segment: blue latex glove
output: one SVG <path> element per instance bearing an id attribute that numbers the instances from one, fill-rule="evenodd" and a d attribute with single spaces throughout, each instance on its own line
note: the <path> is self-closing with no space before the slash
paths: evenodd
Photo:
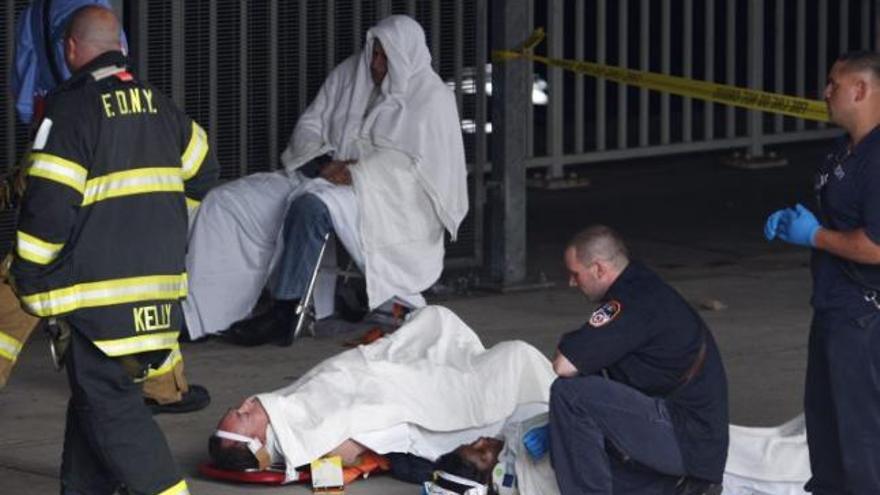
<path id="1" fill-rule="evenodd" d="M 524 434 L 522 440 L 525 447 L 533 459 L 539 459 L 545 455 L 549 448 L 549 431 L 548 424 L 530 429 Z"/>
<path id="2" fill-rule="evenodd" d="M 771 214 L 767 219 L 764 228 L 764 233 L 765 237 L 768 241 L 772 241 L 776 237 L 778 233 L 777 231 L 779 222 L 781 218 L 785 213 L 786 209 L 781 209 Z"/>
<path id="3" fill-rule="evenodd" d="M 776 234 L 782 240 L 794 244 L 809 247 L 815 246 L 815 235 L 821 226 L 813 213 L 801 204 L 797 204 L 794 209 L 788 208 L 779 218 Z"/>

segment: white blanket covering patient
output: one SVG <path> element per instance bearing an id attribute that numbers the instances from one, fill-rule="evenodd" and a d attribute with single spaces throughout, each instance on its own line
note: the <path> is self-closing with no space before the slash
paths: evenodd
<path id="1" fill-rule="evenodd" d="M 295 468 L 328 453 L 348 439 L 353 439 L 377 453 L 405 452 L 431 458 L 484 435 L 498 435 L 506 420 L 521 410 L 520 417 L 546 411 L 550 385 L 555 377 L 549 362 L 537 349 L 521 341 L 503 342 L 487 350 L 473 331 L 448 309 L 437 306 L 428 306 L 418 311 L 398 331 L 368 346 L 361 346 L 329 358 L 290 385 L 277 391 L 255 396 L 267 415 L 270 428 L 262 425 L 265 442 L 285 462 L 289 481 L 297 478 Z M 260 431 L 249 431 L 238 417 L 240 409 L 231 409 L 220 423 L 220 429 L 260 437 Z"/>
<path id="2" fill-rule="evenodd" d="M 804 416 L 802 414 L 777 427 L 746 427 L 730 425 L 730 443 L 724 477 L 724 495 L 797 495 L 806 494 L 802 487 L 811 476 L 806 438 Z"/>
<path id="3" fill-rule="evenodd" d="M 391 452 L 409 453 L 432 460 L 458 447 L 488 437 L 503 437 L 505 444 L 500 457 L 513 456 L 522 495 L 555 495 L 558 491 L 547 456 L 538 461 L 531 459 L 517 441 L 529 419 L 547 412 L 550 386 L 556 377 L 548 360 L 537 349 L 521 341 L 502 342 L 486 350 L 475 333 L 451 311 L 441 306 L 428 306 L 414 313 L 398 331 L 369 345 L 357 347 L 326 359 L 287 387 L 250 397 L 238 409 L 230 409 L 219 425 L 219 429 L 262 440 L 274 462 L 284 462 L 288 482 L 297 479 L 296 469 L 352 440 L 379 454 Z M 809 470 L 802 416 L 776 428 L 748 428 L 731 425 L 729 457 L 725 471 L 724 493 L 728 495 L 800 495 Z"/>

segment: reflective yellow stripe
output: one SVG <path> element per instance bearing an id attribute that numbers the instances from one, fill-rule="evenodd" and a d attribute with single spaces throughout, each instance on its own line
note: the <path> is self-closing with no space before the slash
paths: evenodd
<path id="1" fill-rule="evenodd" d="M 169 488 L 156 495 L 189 495 L 188 487 L 184 479 L 180 481 L 180 482 Z"/>
<path id="2" fill-rule="evenodd" d="M 187 282 L 186 273 L 178 275 L 171 275 L 136 277 L 78 284 L 69 287 L 23 296 L 21 300 L 31 313 L 43 317 L 66 313 L 77 309 L 152 300 L 173 300 L 185 297 L 187 292 Z"/>
<path id="3" fill-rule="evenodd" d="M 31 164 L 28 170 L 28 175 L 46 179 L 61 183 L 70 187 L 82 194 L 84 189 L 88 173 L 86 169 L 80 165 L 72 161 L 53 155 L 47 153 L 35 152 L 30 155 Z"/>
<path id="4" fill-rule="evenodd" d="M 179 331 L 173 331 L 109 340 L 97 340 L 92 343 L 108 356 L 114 357 L 172 348 L 177 342 Z"/>
<path id="5" fill-rule="evenodd" d="M 0 331 L 0 358 L 4 358 L 14 363 L 19 355 L 23 345 L 17 340 L 4 332 Z"/>
<path id="6" fill-rule="evenodd" d="M 191 211 L 199 207 L 200 203 L 200 201 L 192 199 L 188 197 L 186 197 L 186 205 L 188 210 Z"/>
<path id="7" fill-rule="evenodd" d="M 168 167 L 153 167 L 151 168 L 143 168 L 108 174 L 103 176 L 88 180 L 85 185 L 82 207 L 105 199 L 131 195 L 158 192 L 182 192 L 184 188 L 180 170 Z"/>
<path id="8" fill-rule="evenodd" d="M 50 263 L 55 259 L 64 246 L 64 243 L 51 243 L 38 238 L 21 231 L 17 231 L 16 251 L 20 257 L 31 262 L 43 265 Z"/>
<path id="9" fill-rule="evenodd" d="M 206 133 L 198 124 L 192 121 L 192 135 L 187 147 L 181 157 L 183 176 L 183 180 L 189 180 L 197 174 L 203 162 L 209 147 Z"/>
<path id="10" fill-rule="evenodd" d="M 164 375 L 173 370 L 176 365 L 182 361 L 182 355 L 180 351 L 179 344 L 175 341 L 174 345 L 171 349 L 171 351 L 166 359 L 159 368 L 149 370 L 146 378 L 149 379 Z"/>

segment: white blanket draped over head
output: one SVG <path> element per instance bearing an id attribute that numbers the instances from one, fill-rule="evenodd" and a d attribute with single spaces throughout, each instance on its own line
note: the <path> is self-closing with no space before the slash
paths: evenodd
<path id="1" fill-rule="evenodd" d="M 361 346 L 325 360 L 291 385 L 274 392 L 257 396 L 266 410 L 287 465 L 287 478 L 294 479 L 296 467 L 308 463 L 333 449 L 347 439 L 362 433 L 390 428 L 401 423 L 415 424 L 432 431 L 454 431 L 486 425 L 506 419 L 520 404 L 548 402 L 550 386 L 555 377 L 549 362 L 537 349 L 521 341 L 503 342 L 487 350 L 473 331 L 447 308 L 428 306 L 413 314 L 410 320 L 395 333 L 368 346 Z"/>
<path id="2" fill-rule="evenodd" d="M 363 245 L 368 301 L 373 308 L 394 296 L 402 296 L 402 286 L 413 292 L 421 292 L 435 282 L 442 271 L 443 245 L 442 225 L 454 240 L 468 208 L 465 159 L 459 118 L 453 94 L 431 67 L 431 58 L 421 26 L 408 16 L 394 15 L 384 19 L 367 32 L 364 50 L 346 60 L 331 72 L 315 99 L 298 121 L 281 161 L 291 175 L 301 166 L 317 156 L 328 153 L 338 160 L 357 160 L 350 169 L 360 212 L 359 230 Z M 370 69 L 374 43 L 379 40 L 387 56 L 387 73 L 376 93 Z M 403 166 L 388 165 L 382 150 L 393 150 L 407 159 Z"/>
<path id="3" fill-rule="evenodd" d="M 418 294 L 436 281 L 443 269 L 443 228 L 454 238 L 468 208 L 465 161 L 458 114 L 453 94 L 433 71 L 421 26 L 406 16 L 390 16 L 368 31 L 364 52 L 347 59 L 331 72 L 311 105 L 299 119 L 282 159 L 286 172 L 250 175 L 215 189 L 203 200 L 191 230 L 187 261 L 189 296 L 183 304 L 189 333 L 194 338 L 224 330 L 234 322 L 247 316 L 270 276 L 283 243 L 279 243 L 284 215 L 290 203 L 303 192 L 315 193 L 329 208 L 336 233 L 366 276 L 369 305 L 373 309 L 395 295 L 416 307 L 425 304 Z M 327 153 L 340 160 L 353 159 L 359 162 L 351 167 L 354 187 L 333 185 L 322 179 L 307 180 L 295 170 L 312 159 Z M 369 68 L 374 39 L 381 41 L 388 59 L 388 71 L 369 113 L 365 114 L 374 87 Z M 332 291 L 332 279 L 318 282 L 318 291 Z M 319 317 L 327 316 L 333 307 L 316 307 Z M 316 293 L 317 301 L 328 299 Z"/>
<path id="4" fill-rule="evenodd" d="M 298 121 L 288 146 L 282 155 L 282 161 L 287 171 L 293 171 L 317 156 L 329 153 L 337 160 L 362 159 L 359 142 L 365 141 L 376 147 L 396 150 L 409 157 L 420 185 L 431 200 L 437 217 L 453 238 L 468 209 L 465 160 L 459 117 L 453 93 L 432 69 L 431 58 L 421 26 L 411 18 L 403 15 L 394 15 L 384 19 L 367 32 L 365 47 L 362 52 L 349 58 L 331 72 L 315 99 Z M 375 40 L 380 41 L 387 57 L 387 75 L 382 81 L 377 99 L 365 116 L 375 86 L 369 69 Z M 369 167 L 351 167 L 353 174 L 369 174 Z"/>

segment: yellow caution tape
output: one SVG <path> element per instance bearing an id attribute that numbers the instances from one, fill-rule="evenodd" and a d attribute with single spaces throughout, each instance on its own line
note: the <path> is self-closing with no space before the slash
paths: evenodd
<path id="1" fill-rule="evenodd" d="M 524 59 L 619 83 L 712 102 L 811 120 L 825 122 L 829 121 L 826 104 L 822 101 L 779 94 L 669 75 L 629 69 L 585 61 L 549 58 L 533 54 L 531 50 L 544 39 L 544 31 L 538 28 L 518 50 L 501 50 L 493 51 L 492 60 L 497 63 L 519 59 Z"/>

